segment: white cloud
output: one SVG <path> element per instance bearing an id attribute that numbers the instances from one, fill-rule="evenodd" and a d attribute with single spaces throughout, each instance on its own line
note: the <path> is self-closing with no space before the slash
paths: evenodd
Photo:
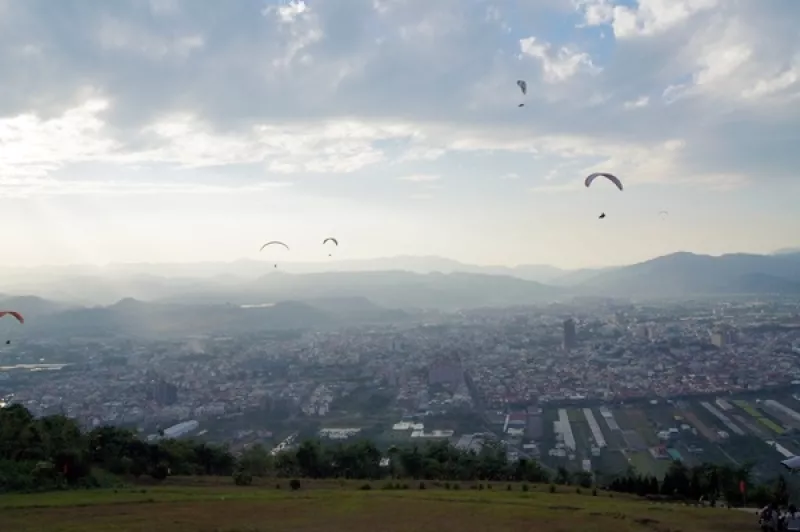
<path id="1" fill-rule="evenodd" d="M 61 116 L 45 119 L 30 113 L 26 113 L 0 119 L 0 176 L 44 176 L 69 164 L 97 160 L 107 157 L 119 148 L 119 144 L 105 133 L 105 124 L 99 115 L 108 108 L 108 101 L 96 99 L 88 101 L 81 105 L 66 111 Z"/>
<path id="2" fill-rule="evenodd" d="M 291 186 L 291 182 L 267 181 L 246 185 L 230 186 L 201 183 L 165 183 L 141 181 L 129 182 L 90 180 L 69 180 L 37 177 L 33 178 L 12 178 L 0 178 L 0 198 L 25 198 L 35 196 L 85 196 L 106 195 L 127 196 L 131 195 L 198 194 L 216 195 L 223 194 L 249 194 L 269 191 Z"/>
<path id="3" fill-rule="evenodd" d="M 627 109 L 633 109 L 645 107 L 648 105 L 650 100 L 648 96 L 642 96 L 636 99 L 624 102 L 623 106 Z"/>
<path id="4" fill-rule="evenodd" d="M 592 26 L 611 24 L 616 37 L 623 39 L 627 38 L 652 36 L 664 33 L 678 27 L 696 14 L 711 10 L 718 6 L 718 0 L 640 0 L 632 7 L 624 5 L 617 5 L 607 0 L 576 0 L 576 7 L 583 12 L 585 25 Z"/>
<path id="5" fill-rule="evenodd" d="M 582 72 L 595 73 L 601 70 L 593 64 L 591 58 L 587 53 L 576 51 L 564 45 L 554 52 L 550 43 L 537 41 L 536 37 L 527 37 L 519 41 L 521 54 L 532 57 L 540 61 L 545 81 L 552 83 L 557 83 L 565 81 Z"/>
<path id="6" fill-rule="evenodd" d="M 441 179 L 441 176 L 437 174 L 411 174 L 400 178 L 401 180 L 419 183 L 436 181 Z"/>
<path id="7" fill-rule="evenodd" d="M 8 176 L 45 178 L 75 165 L 95 162 L 128 166 L 146 163 L 190 169 L 258 164 L 268 174 L 350 173 L 391 164 L 394 175 L 435 175 L 425 166 L 464 153 L 535 155 L 558 161 L 540 173 L 554 183 L 573 174 L 560 163 L 574 160 L 580 165 L 619 164 L 639 182 L 674 181 L 688 175 L 694 183 L 712 183 L 714 176 L 739 174 L 745 182 L 757 176 L 736 166 L 732 154 L 758 162 L 751 139 L 766 139 L 778 127 L 787 139 L 786 126 L 798 112 L 788 105 L 800 95 L 800 45 L 792 22 L 770 1 L 756 7 L 740 0 L 642 0 L 634 4 L 602 0 L 575 0 L 585 26 L 609 25 L 618 39 L 597 52 L 591 31 L 578 44 L 565 41 L 550 43 L 541 38 L 552 17 L 569 15 L 562 11 L 541 11 L 542 27 L 525 28 L 532 36 L 513 42 L 499 23 L 514 21 L 497 6 L 485 6 L 476 12 L 453 0 L 433 4 L 416 0 L 356 0 L 336 8 L 330 3 L 288 2 L 252 12 L 216 6 L 212 14 L 182 0 L 151 0 L 147 12 L 169 18 L 172 29 L 145 23 L 151 17 L 124 17 L 111 10 L 86 11 L 85 32 L 77 28 L 72 38 L 101 42 L 101 51 L 86 47 L 85 56 L 73 57 L 39 17 L 22 17 L 25 6 L 9 6 L 5 21 L 17 21 L 25 36 L 3 31 L 0 37 L 12 65 L 35 61 L 35 69 L 8 68 L 9 76 L 0 89 L 0 169 Z M 525 78 L 530 87 L 522 110 L 514 81 Z M 521 10 L 551 10 L 557 2 L 526 3 Z M 43 79 L 27 78 L 24 71 L 47 73 Z M 737 128 L 729 128 L 730 117 L 739 111 Z M 37 50 L 22 58 L 20 50 Z M 132 53 L 148 61 L 129 60 Z M 507 180 L 514 172 L 499 172 Z"/>

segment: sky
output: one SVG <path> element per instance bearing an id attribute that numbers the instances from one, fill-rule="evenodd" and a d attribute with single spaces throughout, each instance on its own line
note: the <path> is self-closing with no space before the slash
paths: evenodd
<path id="1" fill-rule="evenodd" d="M 78 263 L 231 261 L 243 258 L 273 260 L 288 253 L 294 261 L 330 260 L 320 241 L 330 235 L 340 240 L 336 258 L 356 259 L 402 255 L 436 255 L 478 264 L 549 264 L 569 268 L 629 263 L 680 250 L 702 253 L 765 252 L 800 244 L 800 182 L 797 171 L 800 155 L 800 2 L 789 0 L 321 0 L 291 1 L 101 0 L 0 0 L 0 210 L 7 220 L 0 228 L 5 266 Z M 613 172 L 626 184 L 623 192 L 602 178 L 586 189 L 582 178 L 592 171 Z M 290 244 L 290 252 L 274 246 L 259 254 L 261 243 L 278 239 Z M 515 82 L 527 81 L 525 96 Z"/>

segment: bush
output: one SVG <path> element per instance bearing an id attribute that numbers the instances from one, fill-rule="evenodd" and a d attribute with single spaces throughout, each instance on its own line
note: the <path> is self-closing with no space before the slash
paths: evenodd
<path id="1" fill-rule="evenodd" d="M 299 480 L 297 479 L 292 479 L 290 482 L 290 487 L 292 491 L 296 491 L 300 489 L 301 488 L 301 484 Z"/>
<path id="2" fill-rule="evenodd" d="M 370 484 L 369 483 L 365 483 L 358 489 L 361 490 L 370 490 L 372 489 Z"/>
<path id="3" fill-rule="evenodd" d="M 253 479 L 253 475 L 241 470 L 236 472 L 233 476 L 234 481 L 235 485 L 240 486 L 248 486 L 252 485 Z"/>
<path id="4" fill-rule="evenodd" d="M 478 484 L 478 490 L 482 490 L 484 489 L 484 485 L 482 484 Z"/>
<path id="5" fill-rule="evenodd" d="M 426 489 L 425 483 L 424 482 L 420 482 L 419 485 L 419 489 L 422 490 Z"/>
<path id="6" fill-rule="evenodd" d="M 393 482 L 389 482 L 385 484 L 382 487 L 383 490 L 392 490 L 396 489 L 395 484 L 391 483 Z"/>
<path id="7" fill-rule="evenodd" d="M 444 488 L 447 490 L 448 490 L 452 487 L 451 486 L 449 482 L 445 482 L 444 484 Z"/>
<path id="8" fill-rule="evenodd" d="M 461 488 L 460 484 L 456 483 L 457 484 L 453 484 L 452 488 L 454 489 L 452 490 L 460 490 Z"/>
<path id="9" fill-rule="evenodd" d="M 581 494 L 582 492 L 580 487 L 576 488 L 576 494 Z"/>
<path id="10" fill-rule="evenodd" d="M 549 487 L 549 493 L 556 493 L 556 486 L 554 484 L 550 484 Z"/>
<path id="11" fill-rule="evenodd" d="M 524 492 L 528 492 L 529 490 L 529 486 L 525 483 L 523 483 L 522 486 L 522 491 Z"/>
<path id="12" fill-rule="evenodd" d="M 492 485 L 491 484 L 487 484 L 486 487 L 489 491 L 490 490 L 492 489 Z"/>
<path id="13" fill-rule="evenodd" d="M 508 484 L 507 487 L 507 491 L 512 491 L 513 489 L 511 484 Z"/>
<path id="14" fill-rule="evenodd" d="M 594 488 L 592 490 L 592 496 L 597 496 L 597 490 L 598 489 Z"/>
<path id="15" fill-rule="evenodd" d="M 279 483 L 277 483 L 275 487 L 276 489 L 280 490 L 281 488 L 281 484 Z"/>

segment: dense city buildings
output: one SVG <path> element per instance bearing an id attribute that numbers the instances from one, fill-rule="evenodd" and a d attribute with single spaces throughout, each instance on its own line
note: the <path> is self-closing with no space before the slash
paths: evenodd
<path id="1" fill-rule="evenodd" d="M 797 303 L 752 301 L 634 304 L 601 300 L 591 304 L 562 304 L 427 314 L 422 319 L 394 325 L 373 325 L 336 330 L 164 339 L 100 338 L 59 341 L 28 337 L 5 352 L 6 365 L 0 368 L 0 401 L 21 403 L 36 414 L 65 413 L 88 427 L 110 424 L 128 426 L 156 439 L 166 432 L 231 443 L 235 449 L 260 441 L 274 448 L 311 435 L 327 439 L 367 437 L 383 442 L 450 440 L 475 449 L 493 438 L 503 442 L 515 457 L 542 455 L 548 460 L 570 460 L 582 467 L 622 441 L 630 451 L 662 457 L 678 451 L 670 442 L 698 431 L 717 441 L 747 433 L 772 443 L 772 449 L 792 449 L 791 443 L 765 434 L 777 426 L 800 429 L 800 424 L 783 401 L 758 404 L 760 418 L 749 416 L 735 395 L 788 388 L 800 382 L 800 307 Z M 652 439 L 664 441 L 662 449 L 616 422 L 624 416 L 614 409 L 628 402 L 661 405 L 668 400 L 674 412 L 652 432 Z M 685 455 L 707 448 L 693 440 L 680 450 Z M 679 401 L 696 397 L 693 411 Z"/>

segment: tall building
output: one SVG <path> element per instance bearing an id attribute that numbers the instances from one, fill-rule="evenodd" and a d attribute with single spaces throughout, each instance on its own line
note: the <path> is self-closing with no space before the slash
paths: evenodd
<path id="1" fill-rule="evenodd" d="M 161 379 L 159 379 L 152 383 L 148 389 L 148 399 L 156 402 L 161 406 L 167 406 L 175 404 L 177 401 L 177 387 Z"/>
<path id="2" fill-rule="evenodd" d="M 711 340 L 712 344 L 720 348 L 725 347 L 735 342 L 736 336 L 734 330 L 730 327 L 722 325 L 717 327 L 711 331 Z"/>
<path id="3" fill-rule="evenodd" d="M 563 322 L 563 347 L 565 350 L 569 350 L 573 348 L 577 345 L 577 339 L 575 321 L 571 318 L 569 318 Z"/>

